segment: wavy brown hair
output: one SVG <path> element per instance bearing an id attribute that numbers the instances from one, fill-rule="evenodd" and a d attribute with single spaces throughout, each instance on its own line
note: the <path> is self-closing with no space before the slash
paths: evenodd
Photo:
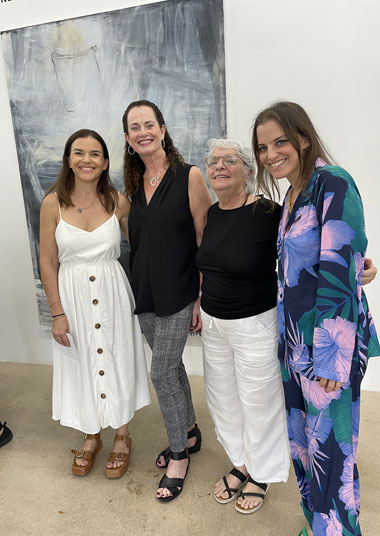
<path id="1" fill-rule="evenodd" d="M 104 140 L 96 131 L 88 129 L 81 129 L 72 134 L 66 142 L 62 159 L 62 165 L 56 181 L 49 189 L 46 194 L 47 195 L 53 191 L 57 194 L 58 201 L 61 206 L 74 206 L 70 195 L 74 189 L 75 181 L 74 173 L 69 165 L 69 160 L 72 144 L 79 138 L 84 138 L 91 137 L 98 141 L 102 146 L 104 158 L 108 160 L 108 166 L 102 173 L 97 184 L 97 193 L 100 201 L 108 212 L 111 214 L 115 207 L 115 202 L 117 191 L 113 185 L 109 175 L 109 153 Z"/>
<path id="2" fill-rule="evenodd" d="M 145 165 L 136 151 L 133 155 L 128 153 L 129 144 L 126 140 L 124 154 L 124 179 L 126 195 L 130 198 L 137 191 L 140 179 L 145 171 Z M 131 109 L 135 107 L 144 106 L 150 107 L 154 113 L 160 128 L 165 125 L 165 122 L 162 113 L 154 103 L 146 100 L 139 100 L 130 103 L 124 113 L 122 120 L 124 132 L 128 135 L 128 114 Z M 169 166 L 175 171 L 177 164 L 184 165 L 184 161 L 182 156 L 174 145 L 173 141 L 166 128 L 164 139 L 165 144 L 164 149 L 169 162 Z"/>
<path id="3" fill-rule="evenodd" d="M 286 137 L 297 152 L 300 164 L 300 171 L 298 179 L 298 185 L 302 188 L 306 185 L 314 170 L 315 166 L 315 162 L 318 157 L 322 158 L 325 162 L 330 164 L 335 163 L 318 134 L 311 120 L 303 107 L 295 103 L 286 101 L 278 101 L 265 109 L 258 114 L 252 128 L 252 149 L 254 153 L 257 164 L 257 181 L 259 189 L 272 199 L 279 196 L 279 190 L 277 182 L 261 163 L 259 148 L 257 137 L 257 128 L 271 120 L 276 121 L 283 129 Z M 300 140 L 299 135 L 307 140 L 308 145 L 305 149 L 301 149 Z"/>

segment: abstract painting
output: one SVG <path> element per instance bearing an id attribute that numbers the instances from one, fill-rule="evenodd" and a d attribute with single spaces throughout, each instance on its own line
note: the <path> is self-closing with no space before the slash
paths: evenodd
<path id="1" fill-rule="evenodd" d="M 226 113 L 223 0 L 169 0 L 167 1 L 3 32 L 2 37 L 14 131 L 23 191 L 41 325 L 47 328 L 50 324 L 49 309 L 41 287 L 39 264 L 39 212 L 42 199 L 49 186 L 55 181 L 61 162 L 64 145 L 70 134 L 81 128 L 95 129 L 104 137 L 110 150 L 111 176 L 118 188 L 122 190 L 122 170 L 124 143 L 121 119 L 124 111 L 132 100 L 147 99 L 156 103 L 163 112 L 171 136 L 187 162 L 198 165 L 202 170 L 206 141 L 211 137 L 222 137 L 226 135 Z M 124 243 L 122 264 L 126 264 L 128 248 Z"/>

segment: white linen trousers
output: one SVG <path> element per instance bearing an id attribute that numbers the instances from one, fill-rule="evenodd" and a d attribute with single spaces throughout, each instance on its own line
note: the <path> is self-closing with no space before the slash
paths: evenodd
<path id="1" fill-rule="evenodd" d="M 276 307 L 263 313 L 250 317 L 239 319 L 219 319 L 211 316 L 201 309 L 202 325 L 202 337 L 205 389 L 207 402 L 215 427 L 217 438 L 224 448 L 228 457 L 235 467 L 245 465 L 248 472 L 254 480 L 265 483 L 287 481 L 290 461 L 283 390 L 279 362 L 277 355 L 278 336 L 277 331 Z"/>

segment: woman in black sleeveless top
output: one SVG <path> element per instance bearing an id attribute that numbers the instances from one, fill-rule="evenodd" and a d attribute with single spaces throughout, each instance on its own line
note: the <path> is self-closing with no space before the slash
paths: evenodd
<path id="1" fill-rule="evenodd" d="M 279 205 L 252 193 L 254 166 L 251 150 L 234 140 L 210 140 L 207 160 L 209 181 L 219 200 L 209 209 L 202 242 L 196 257 L 197 265 L 203 275 L 201 305 L 204 372 L 206 398 L 219 440 L 234 468 L 218 481 L 214 490 L 214 499 L 223 505 L 236 499 L 235 508 L 239 513 L 249 514 L 258 510 L 261 506 L 270 483 L 288 480 L 289 456 L 283 391 L 277 349 L 276 293 L 277 289 L 276 264 L 276 241 L 280 211 Z"/>
<path id="2" fill-rule="evenodd" d="M 170 501 L 180 494 L 189 465 L 189 453 L 197 452 L 201 445 L 201 433 L 195 422 L 190 387 L 182 359 L 182 355 L 189 330 L 197 331 L 200 327 L 199 286 L 199 273 L 195 264 L 195 256 L 202 237 L 207 211 L 211 204 L 211 198 L 204 179 L 199 169 L 184 162 L 167 131 L 163 117 L 157 106 L 148 101 L 136 101 L 129 105 L 123 117 L 123 124 L 126 140 L 124 170 L 126 192 L 132 201 L 129 219 L 130 261 L 131 284 L 136 302 L 136 309 L 142 330 L 152 351 L 151 378 L 155 388 L 168 435 L 170 446 L 159 454 L 155 464 L 159 467 L 167 467 L 166 475 L 161 479 L 156 496 L 160 501 Z"/>

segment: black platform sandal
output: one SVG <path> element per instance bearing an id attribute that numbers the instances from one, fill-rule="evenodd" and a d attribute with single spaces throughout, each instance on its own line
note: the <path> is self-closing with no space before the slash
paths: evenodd
<path id="1" fill-rule="evenodd" d="M 190 459 L 188 450 L 187 448 L 180 452 L 171 452 L 170 459 L 175 460 L 179 460 L 188 459 L 188 463 L 185 474 L 184 478 L 170 478 L 165 474 L 162 478 L 159 483 L 158 488 L 165 488 L 170 491 L 171 495 L 166 497 L 156 497 L 157 500 L 161 502 L 169 502 L 179 496 L 183 489 L 185 479 L 187 475 L 189 469 L 190 463 Z"/>
<path id="2" fill-rule="evenodd" d="M 0 448 L 4 446 L 12 440 L 13 436 L 13 434 L 11 430 L 6 426 L 6 422 L 5 421 L 3 425 L 0 421 L 0 433 L 2 429 L 2 432 L 0 436 Z"/>
<path id="3" fill-rule="evenodd" d="M 199 452 L 201 448 L 202 440 L 202 435 L 200 430 L 196 423 L 195 423 L 193 428 L 188 432 L 187 437 L 189 439 L 196 436 L 196 441 L 193 446 L 188 448 L 189 454 L 193 454 Z M 170 447 L 168 447 L 159 453 L 155 463 L 158 468 L 167 468 L 171 455 L 171 451 Z M 158 465 L 158 462 L 161 456 L 165 459 L 165 465 Z"/>

